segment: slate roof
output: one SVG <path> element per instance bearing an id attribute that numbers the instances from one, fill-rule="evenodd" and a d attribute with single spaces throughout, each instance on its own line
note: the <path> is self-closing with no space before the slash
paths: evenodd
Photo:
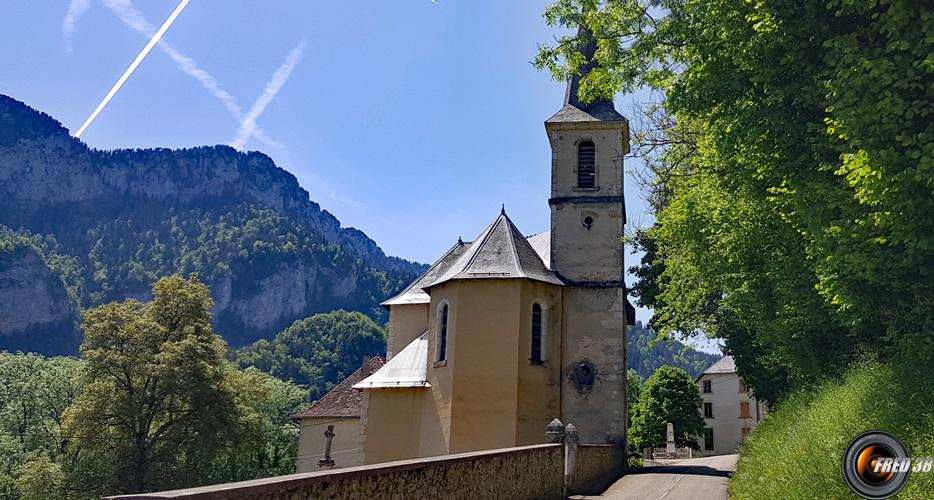
<path id="1" fill-rule="evenodd" d="M 625 121 L 624 117 L 617 112 L 612 101 L 607 99 L 597 99 L 586 105 L 578 99 L 579 81 L 599 65 L 593 58 L 597 48 L 597 43 L 588 30 L 582 28 L 579 32 L 578 37 L 583 43 L 578 47 L 587 62 L 578 68 L 579 74 L 572 74 L 569 79 L 565 97 L 564 106 L 554 115 L 545 122 L 548 123 L 604 121 Z"/>
<path id="2" fill-rule="evenodd" d="M 359 418 L 361 414 L 361 408 L 362 395 L 359 390 L 354 390 L 353 386 L 384 366 L 384 360 L 377 355 L 365 361 L 363 365 L 337 385 L 311 407 L 292 416 L 293 421 L 305 418 Z"/>
<path id="3" fill-rule="evenodd" d="M 526 239 L 541 259 L 546 268 L 551 269 L 550 263 L 551 253 L 551 238 L 550 231 L 547 231 L 529 236 Z"/>
<path id="4" fill-rule="evenodd" d="M 515 226 L 503 210 L 496 219 L 453 264 L 436 279 L 424 288 L 429 288 L 452 280 L 469 279 L 499 279 L 522 278 L 559 285 L 563 285 L 562 281 L 546 266 L 537 252 Z"/>
<path id="5" fill-rule="evenodd" d="M 736 373 L 736 368 L 735 363 L 732 357 L 728 355 L 721 358 L 706 369 L 701 374 L 705 374 Z"/>
<path id="6" fill-rule="evenodd" d="M 452 247 L 437 261 L 433 265 L 401 292 L 395 296 L 381 303 L 382 306 L 387 306 L 405 304 L 409 304 L 430 303 L 430 296 L 422 290 L 433 282 L 452 266 L 451 265 L 470 248 L 472 242 L 459 241 Z"/>
<path id="7" fill-rule="evenodd" d="M 354 385 L 353 389 L 396 388 L 430 387 L 427 377 L 428 355 L 428 330 L 410 343 L 401 351 L 390 359 L 384 366 L 368 377 Z"/>

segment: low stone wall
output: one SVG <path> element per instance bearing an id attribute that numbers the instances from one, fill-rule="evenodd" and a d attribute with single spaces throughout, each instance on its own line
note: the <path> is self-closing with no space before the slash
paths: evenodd
<path id="1" fill-rule="evenodd" d="M 575 472 L 571 475 L 568 493 L 578 495 L 598 495 L 602 493 L 612 484 L 623 475 L 627 462 L 627 455 L 625 445 L 606 445 L 580 444 L 577 451 Z"/>
<path id="2" fill-rule="evenodd" d="M 506 499 L 559 499 L 563 495 L 564 448 L 562 444 L 537 445 L 360 466 L 331 471 L 297 474 L 243 482 L 155 493 L 107 497 L 113 499 L 166 499 L 207 500 L 229 499 L 250 500 L 307 500 L 320 498 L 373 500 L 386 498 L 453 499 L 501 498 Z M 613 461 L 613 453 L 598 447 L 592 451 L 589 446 L 580 446 L 580 459 L 588 471 L 583 477 L 606 477 L 599 473 L 599 468 Z"/>

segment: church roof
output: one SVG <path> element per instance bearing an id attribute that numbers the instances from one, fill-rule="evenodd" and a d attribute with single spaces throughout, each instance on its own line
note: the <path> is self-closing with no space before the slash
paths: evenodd
<path id="1" fill-rule="evenodd" d="M 439 278 L 445 272 L 449 269 L 454 262 L 470 248 L 472 242 L 464 242 L 459 239 L 457 243 L 452 247 L 426 271 L 401 292 L 393 297 L 381 303 L 382 306 L 386 306 L 410 304 L 430 303 L 430 297 L 423 289 Z"/>
<path id="2" fill-rule="evenodd" d="M 541 259 L 546 268 L 550 269 L 551 247 L 551 237 L 550 230 L 527 237 L 526 239 Z"/>
<path id="3" fill-rule="evenodd" d="M 596 40 L 587 29 L 582 28 L 577 36 L 580 41 L 579 50 L 587 62 L 578 68 L 578 73 L 570 75 L 566 91 L 564 106 L 554 115 L 545 122 L 550 123 L 585 122 L 610 121 L 625 121 L 624 117 L 617 112 L 611 99 L 599 98 L 585 104 L 579 100 L 578 94 L 580 81 L 598 66 L 598 62 L 594 58 L 597 48 Z"/>
<path id="4" fill-rule="evenodd" d="M 384 361 L 379 355 L 365 360 L 362 366 L 342 381 L 309 408 L 290 417 L 295 420 L 306 418 L 352 418 L 361 416 L 362 403 L 362 394 L 354 389 L 354 385 L 374 373 L 384 366 Z"/>
<path id="5" fill-rule="evenodd" d="M 498 279 L 521 278 L 559 285 L 564 284 L 545 264 L 537 252 L 515 226 L 503 210 L 498 217 L 450 267 L 435 280 L 424 288 L 429 288 L 452 280 L 473 279 Z"/>
<path id="6" fill-rule="evenodd" d="M 395 388 L 430 387 L 427 378 L 428 354 L 428 330 L 407 345 L 404 349 L 390 359 L 384 366 L 368 377 L 354 385 L 352 389 Z"/>

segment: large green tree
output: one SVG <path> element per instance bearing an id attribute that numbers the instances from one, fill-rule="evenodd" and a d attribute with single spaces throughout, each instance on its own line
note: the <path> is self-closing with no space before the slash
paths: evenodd
<path id="1" fill-rule="evenodd" d="M 704 422 L 700 415 L 701 399 L 699 387 L 684 370 L 663 365 L 646 382 L 642 388 L 638 401 L 633 408 L 632 423 L 629 434 L 632 446 L 638 451 L 648 447 L 665 447 L 667 440 L 667 423 L 672 423 L 675 433 L 675 442 L 678 447 L 688 447 L 698 450 L 697 437 L 703 434 Z"/>
<path id="2" fill-rule="evenodd" d="M 535 62 L 562 77 L 582 63 L 576 49 L 581 35 L 596 37 L 600 67 L 582 80 L 581 97 L 586 100 L 646 86 L 655 98 L 634 121 L 633 150 L 645 160 L 656 225 L 636 239 L 647 257 L 637 271 L 642 303 L 657 310 L 653 324 L 664 333 L 703 333 L 723 337 L 741 372 L 761 396 L 776 400 L 797 383 L 836 373 L 866 350 L 927 364 L 934 358 L 934 217 L 934 134 L 930 22 L 933 13 L 928 3 L 893 0 L 761 0 L 745 2 L 722 0 L 559 0 L 546 10 L 547 22 L 572 29 L 554 45 L 543 46 Z"/>
<path id="3" fill-rule="evenodd" d="M 212 329 L 209 322 L 212 303 L 208 289 L 196 280 L 172 276 L 161 279 L 152 286 L 153 298 L 148 304 L 132 300 L 95 307 L 87 312 L 82 326 L 86 336 L 80 350 L 87 363 L 88 384 L 64 418 L 63 428 L 70 439 L 68 445 L 76 459 L 74 480 L 89 491 L 105 493 L 142 491 L 196 483 L 200 464 L 209 462 L 234 438 L 237 410 L 235 397 L 224 383 L 225 366 L 223 341 Z"/>

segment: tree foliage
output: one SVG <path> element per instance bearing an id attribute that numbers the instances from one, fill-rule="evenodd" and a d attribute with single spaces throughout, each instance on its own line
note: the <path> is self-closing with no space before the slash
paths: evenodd
<path id="1" fill-rule="evenodd" d="M 750 2 L 683 0 L 558 0 L 545 11 L 548 23 L 575 29 L 582 26 L 597 39 L 600 68 L 583 78 L 580 93 L 584 100 L 647 86 L 657 100 L 646 106 L 641 126 L 633 133 L 634 150 L 645 160 L 656 224 L 638 238 L 647 255 L 638 269 L 640 302 L 656 309 L 653 324 L 664 334 L 701 332 L 723 338 L 744 377 L 762 397 L 777 400 L 794 385 L 838 372 L 867 350 L 917 363 L 934 362 L 934 217 L 934 122 L 932 118 L 931 7 L 925 2 L 833 0 L 761 0 Z M 579 67 L 576 33 L 540 50 L 536 63 L 562 77 Z"/>
<path id="2" fill-rule="evenodd" d="M 292 473 L 296 462 L 298 429 L 289 417 L 307 402 L 307 391 L 255 369 L 241 370 L 223 358 L 224 343 L 209 326 L 211 300 L 206 287 L 195 280 L 172 276 L 155 283 L 152 302 L 127 301 L 99 306 L 88 311 L 83 326 L 87 335 L 81 350 L 83 359 L 49 358 L 34 354 L 0 352 L 0 497 L 15 499 L 42 498 L 91 498 L 109 494 L 217 483 Z"/>
<path id="3" fill-rule="evenodd" d="M 673 423 L 676 446 L 698 449 L 697 437 L 703 434 L 705 424 L 700 415 L 701 399 L 699 387 L 684 370 L 663 365 L 645 383 L 640 392 L 638 402 L 632 406 L 632 423 L 629 434 L 632 446 L 637 450 L 652 447 L 665 447 L 667 440 L 667 423 Z"/>
<path id="4" fill-rule="evenodd" d="M 277 335 L 273 341 L 260 340 L 252 345 L 233 352 L 232 357 L 242 367 L 254 367 L 284 380 L 307 386 L 312 400 L 320 398 L 335 385 L 359 368 L 365 355 L 385 355 L 386 335 L 383 329 L 362 313 L 339 310 L 328 313 L 317 314 L 295 322 Z"/>

